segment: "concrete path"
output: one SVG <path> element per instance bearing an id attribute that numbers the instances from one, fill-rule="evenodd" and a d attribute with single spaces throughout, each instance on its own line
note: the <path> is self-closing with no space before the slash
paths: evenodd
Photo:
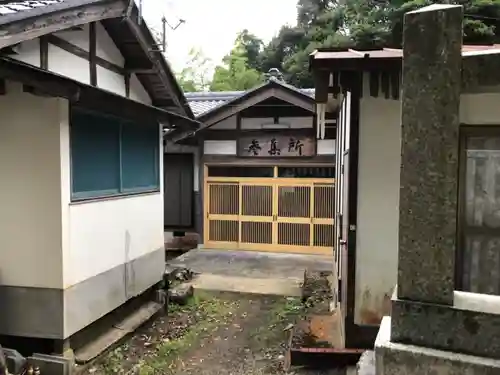
<path id="1" fill-rule="evenodd" d="M 196 289 L 227 291 L 248 293 L 295 296 L 300 296 L 305 270 L 316 271 L 333 271 L 333 257 L 327 257 L 311 255 L 284 254 L 264 252 L 236 251 L 226 250 L 196 249 L 166 263 L 168 267 L 187 267 L 199 275 L 193 280 L 192 284 Z"/>

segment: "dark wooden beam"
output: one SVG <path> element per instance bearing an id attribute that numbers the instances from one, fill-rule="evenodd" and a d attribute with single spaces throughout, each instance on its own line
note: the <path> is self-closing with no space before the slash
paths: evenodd
<path id="1" fill-rule="evenodd" d="M 175 103 L 173 100 L 167 99 L 162 99 L 160 100 L 156 100 L 152 102 L 152 105 L 156 107 L 167 108 L 169 108 L 169 110 L 175 109 L 179 109 L 175 107 Z"/>
<path id="2" fill-rule="evenodd" d="M 90 74 L 90 84 L 93 86 L 97 86 L 97 43 L 96 28 L 96 24 L 97 23 L 93 22 L 89 24 L 89 57 L 88 55 Z"/>
<path id="3" fill-rule="evenodd" d="M 130 18 L 129 17 L 126 21 L 143 50 L 146 52 L 152 62 L 153 66 L 159 73 L 159 77 L 161 78 L 162 82 L 171 94 L 175 104 L 180 108 L 184 108 L 174 88 L 175 82 L 171 82 L 165 73 L 169 68 L 167 64 L 162 68 L 160 60 L 164 59 L 160 52 L 152 51 L 152 46 L 155 41 L 151 34 L 143 24 L 142 27 Z"/>
<path id="4" fill-rule="evenodd" d="M 63 39 L 53 35 L 48 35 L 49 43 L 60 48 L 81 58 L 90 61 L 92 54 L 79 47 Z M 125 69 L 115 64 L 97 56 L 95 56 L 95 61 L 96 65 L 100 66 L 106 69 L 118 74 L 123 75 L 125 74 Z"/>
<path id="5" fill-rule="evenodd" d="M 125 65 L 125 69 L 128 71 L 132 73 L 143 72 L 154 72 L 156 71 L 154 65 L 151 61 L 127 61 Z"/>
<path id="6" fill-rule="evenodd" d="M 0 79 L 10 80 L 19 82 L 25 85 L 30 86 L 36 89 L 40 92 L 50 93 L 51 96 L 68 98 L 70 100 L 77 100 L 80 93 L 79 85 L 60 77 L 55 77 L 53 73 L 43 71 L 39 69 L 32 68 L 24 64 L 10 61 L 6 59 L 0 59 Z"/>
<path id="7" fill-rule="evenodd" d="M 115 18 L 124 16 L 128 2 L 121 0 L 96 1 L 94 0 L 72 0 L 33 9 L 22 12 L 18 12 L 2 16 L 1 25 L 2 32 L 0 38 L 0 49 L 23 41 L 35 39 L 41 36 L 93 22 L 111 18 Z"/>
<path id="8" fill-rule="evenodd" d="M 51 97 L 54 96 L 50 93 L 42 89 L 34 87 L 33 86 L 24 84 L 23 87 L 23 92 L 31 94 L 36 96 L 45 97 Z"/>
<path id="9" fill-rule="evenodd" d="M 130 96 L 130 92 L 131 74 L 128 72 L 126 72 L 124 77 L 125 91 L 126 97 L 129 98 Z"/>
<path id="10" fill-rule="evenodd" d="M 42 36 L 39 41 L 40 47 L 40 67 L 45 70 L 48 70 L 48 56 L 49 44 L 47 36 Z"/>
<path id="11" fill-rule="evenodd" d="M 127 69 L 130 73 L 139 74 L 157 74 L 157 70 L 155 69 Z"/>

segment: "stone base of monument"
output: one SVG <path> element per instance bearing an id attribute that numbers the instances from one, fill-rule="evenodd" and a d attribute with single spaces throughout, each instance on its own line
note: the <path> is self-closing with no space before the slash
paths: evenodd
<path id="1" fill-rule="evenodd" d="M 384 317 L 375 343 L 375 353 L 376 375 L 425 375 L 429 374 L 446 375 L 464 374 L 471 375 L 492 375 L 500 374 L 500 360 L 468 355 L 423 347 L 398 343 L 394 343 L 390 341 L 391 329 L 391 317 Z"/>

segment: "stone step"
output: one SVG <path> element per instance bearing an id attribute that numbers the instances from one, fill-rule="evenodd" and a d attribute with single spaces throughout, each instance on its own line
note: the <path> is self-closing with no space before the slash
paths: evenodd
<path id="1" fill-rule="evenodd" d="M 75 353 L 75 359 L 78 364 L 85 364 L 92 360 L 115 344 L 129 334 L 134 332 L 137 328 L 150 319 L 164 307 L 164 305 L 153 301 L 146 303 L 119 322 L 115 324 L 98 337 L 79 349 Z"/>
<path id="2" fill-rule="evenodd" d="M 293 296 L 302 297 L 302 287 L 303 279 L 297 278 L 256 278 L 209 274 L 204 273 L 196 276 L 189 283 L 194 289 L 214 291 L 221 291 L 243 293 L 248 293 L 268 295 Z"/>

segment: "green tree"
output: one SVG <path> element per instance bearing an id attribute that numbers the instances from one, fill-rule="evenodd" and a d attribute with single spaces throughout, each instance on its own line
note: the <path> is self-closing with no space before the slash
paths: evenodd
<path id="1" fill-rule="evenodd" d="M 184 92 L 190 92 L 203 91 L 207 90 L 210 84 L 209 76 L 212 66 L 210 59 L 206 57 L 201 49 L 192 48 L 189 53 L 189 59 L 186 65 L 187 66 L 175 75 L 180 85 Z"/>
<path id="2" fill-rule="evenodd" d="M 237 38 L 235 47 L 232 50 L 223 60 L 224 65 L 216 66 L 210 87 L 210 91 L 232 91 L 247 90 L 252 88 L 263 82 L 263 74 L 249 66 L 245 47 L 239 43 Z"/>
<path id="3" fill-rule="evenodd" d="M 260 69 L 260 65 L 259 56 L 264 46 L 264 42 L 246 29 L 238 34 L 235 44 L 244 47 L 244 54 L 247 59 L 247 64 L 250 68 L 258 70 Z"/>
<path id="4" fill-rule="evenodd" d="M 500 0 L 459 0 L 457 1 L 440 1 L 443 3 L 450 3 L 463 5 L 464 9 L 464 44 L 491 44 L 500 42 Z M 402 42 L 402 33 L 404 13 L 414 10 L 424 6 L 430 5 L 435 2 L 427 0 L 393 0 L 390 7 L 389 19 L 391 26 L 391 30 L 392 44 L 399 47 Z"/>
<path id="5" fill-rule="evenodd" d="M 283 26 L 278 33 L 262 51 L 259 58 L 261 72 L 265 73 L 271 68 L 279 68 L 283 73 L 286 81 L 300 87 L 311 87 L 313 83 L 308 67 L 310 53 L 316 49 L 332 47 L 366 49 L 386 47 L 401 48 L 403 18 L 405 13 L 436 2 L 428 0 L 298 0 L 297 9 L 297 26 Z M 451 1 L 442 1 L 444 3 L 456 3 L 464 6 L 464 44 L 481 44 L 500 43 L 500 0 L 463 0 Z"/>

